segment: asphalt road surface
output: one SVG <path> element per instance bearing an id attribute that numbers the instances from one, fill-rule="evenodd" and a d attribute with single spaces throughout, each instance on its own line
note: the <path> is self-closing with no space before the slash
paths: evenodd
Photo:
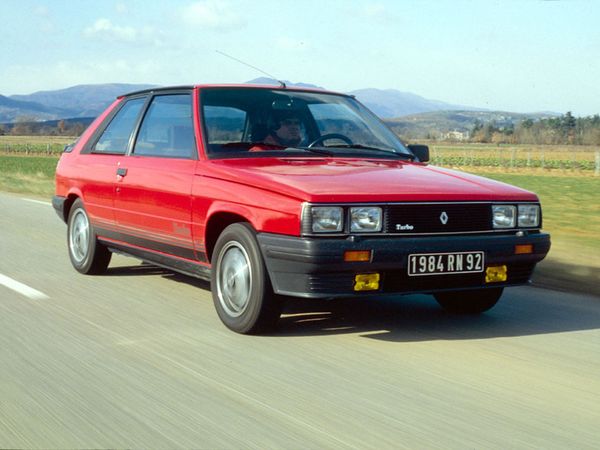
<path id="1" fill-rule="evenodd" d="M 596 449 L 600 444 L 600 298 L 527 287 L 508 289 L 497 307 L 480 317 L 457 317 L 444 313 L 430 296 L 419 295 L 372 301 L 308 302 L 290 305 L 277 333 L 267 336 L 241 336 L 227 330 L 217 318 L 207 284 L 122 257 L 115 257 L 107 276 L 83 276 L 71 268 L 66 249 L 66 228 L 48 204 L 0 193 L 0 448 L 208 448 L 231 449 L 456 448 L 559 448 Z"/>

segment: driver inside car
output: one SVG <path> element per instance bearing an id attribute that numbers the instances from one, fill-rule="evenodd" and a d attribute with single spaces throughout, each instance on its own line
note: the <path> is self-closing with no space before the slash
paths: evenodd
<path id="1" fill-rule="evenodd" d="M 277 111 L 273 113 L 270 132 L 264 140 L 264 144 L 278 145 L 288 147 L 296 147 L 302 142 L 302 132 L 301 121 L 293 112 L 287 111 Z"/>

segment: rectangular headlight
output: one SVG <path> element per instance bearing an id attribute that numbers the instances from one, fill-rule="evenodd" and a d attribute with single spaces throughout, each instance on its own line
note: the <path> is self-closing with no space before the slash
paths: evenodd
<path id="1" fill-rule="evenodd" d="M 325 206 L 314 206 L 311 208 L 312 232 L 317 233 L 322 233 L 341 232 L 343 227 L 343 210 L 341 207 Z"/>
<path id="2" fill-rule="evenodd" d="M 531 204 L 519 204 L 518 207 L 518 227 L 538 227 L 540 222 L 540 209 L 539 205 Z"/>
<path id="3" fill-rule="evenodd" d="M 494 228 L 516 228 L 516 207 L 513 205 L 492 205 L 493 225 Z"/>
<path id="4" fill-rule="evenodd" d="M 352 207 L 350 210 L 350 218 L 351 222 L 350 229 L 351 232 L 379 232 L 382 228 L 382 209 L 379 207 Z"/>

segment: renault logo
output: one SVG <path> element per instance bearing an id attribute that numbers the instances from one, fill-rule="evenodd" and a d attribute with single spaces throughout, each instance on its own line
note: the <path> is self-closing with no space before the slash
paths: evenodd
<path id="1" fill-rule="evenodd" d="M 440 220 L 442 224 L 446 225 L 448 221 L 448 216 L 446 212 L 444 211 L 443 211 L 440 216 Z"/>

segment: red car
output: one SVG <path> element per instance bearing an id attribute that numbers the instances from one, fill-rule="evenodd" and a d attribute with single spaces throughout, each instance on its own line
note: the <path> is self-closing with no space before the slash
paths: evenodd
<path id="1" fill-rule="evenodd" d="M 210 280 L 215 307 L 226 327 L 241 333 L 259 332 L 277 323 L 283 297 L 326 298 L 431 292 L 445 309 L 459 313 L 481 313 L 496 304 L 504 287 L 528 283 L 536 264 L 545 257 L 550 247 L 549 235 L 541 232 L 542 220 L 538 197 L 531 192 L 476 176 L 428 165 L 429 153 L 427 146 L 405 146 L 383 123 L 352 96 L 318 90 L 260 86 L 199 85 L 146 90 L 119 97 L 61 157 L 56 174 L 55 210 L 68 226 L 68 253 L 75 269 L 86 274 L 105 273 L 115 250 L 188 275 Z"/>

